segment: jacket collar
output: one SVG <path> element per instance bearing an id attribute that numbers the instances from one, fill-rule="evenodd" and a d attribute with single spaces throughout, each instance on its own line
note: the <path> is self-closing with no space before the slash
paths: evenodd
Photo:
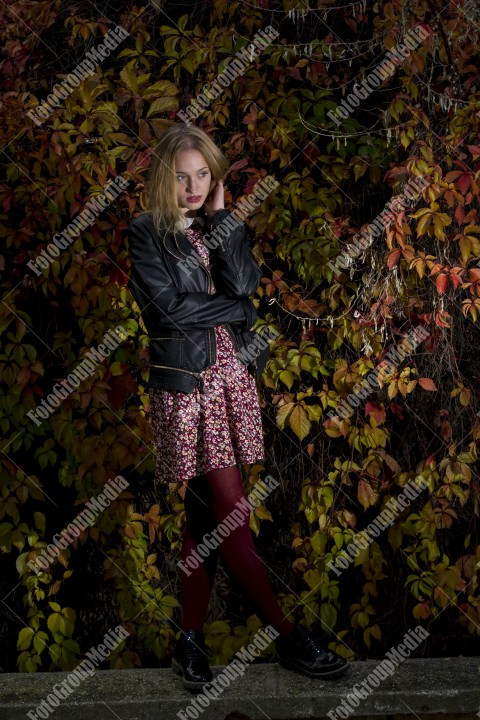
<path id="1" fill-rule="evenodd" d="M 176 239 L 172 231 L 167 231 L 163 228 L 161 228 L 159 234 L 160 239 L 165 249 L 170 253 L 178 258 L 180 255 L 185 256 L 196 255 L 195 251 L 190 241 L 185 234 L 183 230 L 177 230 Z M 205 219 L 202 213 L 199 217 L 203 223 L 203 227 L 205 228 Z M 149 215 L 150 222 L 153 224 L 153 219 Z M 200 222 L 197 226 L 200 227 Z"/>
<path id="2" fill-rule="evenodd" d="M 196 254 L 195 249 L 183 230 L 178 230 L 175 237 L 173 231 L 163 232 L 163 243 L 166 250 L 177 257 L 181 254 L 184 256 L 195 256 Z"/>

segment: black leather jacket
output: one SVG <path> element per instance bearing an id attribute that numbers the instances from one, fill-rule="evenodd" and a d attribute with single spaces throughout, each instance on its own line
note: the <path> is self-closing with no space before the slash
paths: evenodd
<path id="1" fill-rule="evenodd" d="M 131 268 L 128 286 L 140 310 L 150 340 L 150 373 L 148 386 L 190 393 L 198 386 L 203 391 L 200 371 L 215 363 L 217 353 L 214 326 L 223 325 L 229 333 L 237 353 L 246 348 L 256 335 L 251 329 L 258 317 L 255 307 L 249 296 L 258 288 L 262 272 L 256 261 L 250 248 L 246 225 L 241 221 L 216 247 L 210 249 L 211 273 L 202 262 L 193 262 L 186 273 L 185 259 L 198 257 L 194 248 L 184 233 L 178 231 L 176 241 L 172 232 L 156 232 L 151 213 L 145 212 L 133 219 L 128 226 L 128 236 Z M 229 210 L 221 210 L 208 217 L 204 217 L 206 234 L 227 217 Z M 253 376 L 257 373 L 256 360 L 245 361 L 245 355 L 236 356 L 246 365 Z M 216 289 L 216 294 L 208 294 L 210 277 Z M 250 349 L 249 358 L 259 353 Z"/>

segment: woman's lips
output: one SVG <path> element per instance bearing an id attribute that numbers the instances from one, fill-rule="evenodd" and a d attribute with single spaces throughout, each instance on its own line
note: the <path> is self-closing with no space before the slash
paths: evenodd
<path id="1" fill-rule="evenodd" d="M 203 196 L 189 196 L 188 198 L 187 196 L 187 201 L 190 202 L 197 202 L 202 199 L 200 198 Z"/>

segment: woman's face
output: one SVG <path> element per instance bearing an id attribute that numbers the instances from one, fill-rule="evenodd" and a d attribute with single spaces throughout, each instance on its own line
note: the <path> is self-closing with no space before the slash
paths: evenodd
<path id="1" fill-rule="evenodd" d="M 190 149 L 178 152 L 175 158 L 175 166 L 177 194 L 177 199 L 179 207 L 186 213 L 190 210 L 197 210 L 203 205 L 210 191 L 211 179 L 211 172 L 202 154 L 198 150 Z"/>

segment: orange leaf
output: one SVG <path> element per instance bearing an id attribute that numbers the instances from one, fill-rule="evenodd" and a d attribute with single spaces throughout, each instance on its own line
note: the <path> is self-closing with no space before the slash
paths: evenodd
<path id="1" fill-rule="evenodd" d="M 378 498 L 378 494 L 371 486 L 366 480 L 360 479 L 358 483 L 358 491 L 357 495 L 358 499 L 364 508 L 364 510 L 373 505 L 377 502 Z"/>
<path id="2" fill-rule="evenodd" d="M 418 381 L 419 385 L 424 389 L 429 391 L 433 391 L 437 390 L 437 388 L 434 382 L 429 378 L 419 378 Z"/>
<path id="3" fill-rule="evenodd" d="M 437 277 L 436 281 L 436 285 L 437 291 L 441 294 L 445 293 L 448 286 L 448 277 L 445 273 L 440 273 Z"/>
<path id="4" fill-rule="evenodd" d="M 452 271 L 450 274 L 450 279 L 453 286 L 456 289 L 461 285 L 462 281 L 461 277 L 456 273 Z"/>
<path id="5" fill-rule="evenodd" d="M 434 319 L 437 326 L 440 327 L 449 328 L 450 326 L 448 322 L 445 321 L 451 317 L 447 311 L 443 310 L 444 311 L 441 310 L 435 315 Z M 427 349 L 431 349 L 428 346 L 427 347 Z"/>

